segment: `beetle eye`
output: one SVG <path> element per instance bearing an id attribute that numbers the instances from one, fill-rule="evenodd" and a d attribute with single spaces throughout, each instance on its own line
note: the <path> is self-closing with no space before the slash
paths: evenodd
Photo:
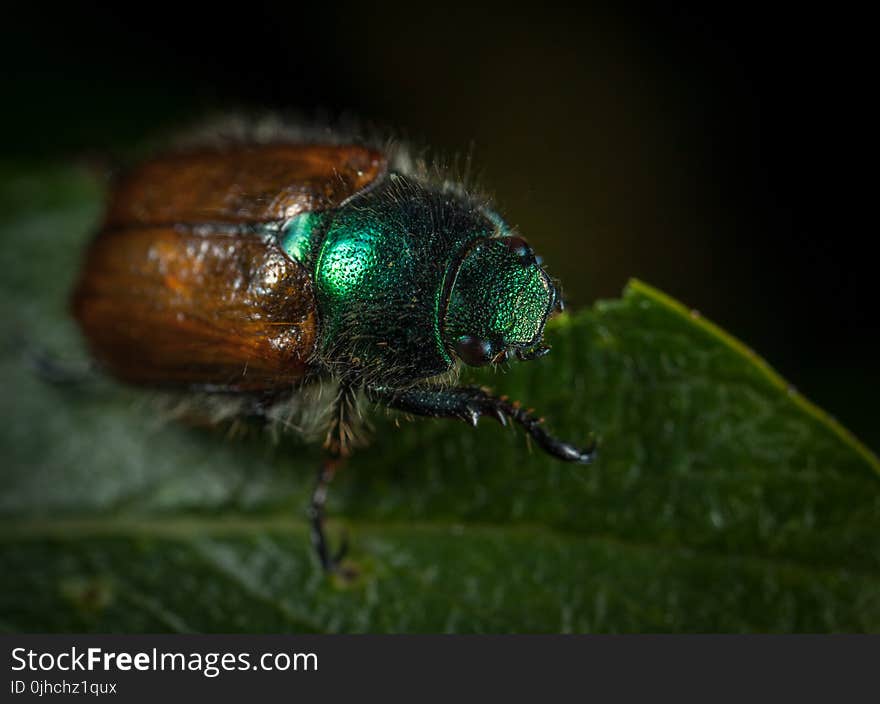
<path id="1" fill-rule="evenodd" d="M 482 366 L 490 363 L 495 355 L 495 346 L 492 342 L 465 335 L 459 338 L 454 347 L 457 356 L 469 366 Z"/>
<path id="2" fill-rule="evenodd" d="M 536 258 L 532 249 L 525 239 L 516 236 L 502 238 L 502 242 L 519 258 L 524 266 L 529 266 L 536 263 Z"/>

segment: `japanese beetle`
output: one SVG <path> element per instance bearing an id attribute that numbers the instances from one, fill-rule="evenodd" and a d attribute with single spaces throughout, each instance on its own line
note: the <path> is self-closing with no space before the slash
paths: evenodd
<path id="1" fill-rule="evenodd" d="M 291 419 L 296 427 L 318 426 L 328 454 L 320 469 L 310 509 L 313 542 L 323 567 L 334 570 L 341 556 L 329 553 L 322 526 L 327 486 L 340 462 L 357 442 L 361 425 L 358 405 L 362 399 L 414 415 L 462 419 L 474 425 L 482 415 L 519 424 L 542 450 L 563 461 L 589 463 L 593 452 L 552 437 L 534 414 L 481 388 L 454 386 L 460 364 L 483 365 L 538 358 L 549 350 L 542 342 L 545 321 L 562 306 L 558 288 L 525 240 L 511 231 L 487 203 L 467 194 L 460 185 L 435 178 L 385 150 L 351 142 L 274 138 L 262 141 L 243 139 L 174 151 L 155 157 L 122 174 L 115 182 L 101 229 L 89 248 L 72 301 L 73 311 L 97 363 L 122 381 L 146 387 L 194 391 L 234 401 L 235 413 Z M 318 385 L 335 389 L 318 414 L 311 391 Z"/>

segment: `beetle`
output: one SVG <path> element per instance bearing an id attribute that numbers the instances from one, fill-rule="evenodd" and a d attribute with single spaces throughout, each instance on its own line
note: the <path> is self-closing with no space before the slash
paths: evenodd
<path id="1" fill-rule="evenodd" d="M 173 150 L 154 156 L 115 178 L 102 225 L 88 249 L 72 299 L 72 310 L 96 364 L 123 382 L 156 389 L 186 390 L 229 402 L 233 414 L 283 420 L 306 434 L 323 433 L 325 452 L 309 508 L 312 542 L 324 570 L 338 570 L 345 546 L 332 555 L 324 533 L 324 509 L 328 486 L 341 462 L 363 441 L 359 407 L 365 401 L 419 416 L 460 419 L 475 426 L 482 415 L 519 425 L 543 451 L 565 462 L 590 463 L 595 449 L 563 442 L 546 431 L 537 415 L 483 388 L 455 385 L 461 365 L 494 365 L 513 358 L 532 361 L 550 350 L 542 341 L 547 317 L 563 308 L 558 284 L 550 278 L 529 244 L 503 221 L 490 204 L 387 149 L 352 140 L 313 140 L 277 136 L 267 140 L 236 139 Z"/>

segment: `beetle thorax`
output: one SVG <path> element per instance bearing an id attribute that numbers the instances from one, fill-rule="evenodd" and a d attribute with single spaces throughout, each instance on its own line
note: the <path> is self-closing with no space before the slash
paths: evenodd
<path id="1" fill-rule="evenodd" d="M 336 375 L 372 385 L 405 385 L 447 372 L 456 362 L 444 338 L 443 322 L 450 271 L 461 265 L 463 253 L 473 241 L 494 235 L 496 226 L 476 207 L 465 199 L 430 188 L 408 178 L 392 173 L 381 185 L 349 202 L 329 216 L 314 261 L 314 276 L 320 323 L 320 360 Z"/>

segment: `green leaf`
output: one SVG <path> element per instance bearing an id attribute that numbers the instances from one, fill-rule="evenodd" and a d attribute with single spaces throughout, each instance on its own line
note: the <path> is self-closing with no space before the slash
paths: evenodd
<path id="1" fill-rule="evenodd" d="M 753 353 L 703 319 L 643 283 L 631 281 L 621 298 L 559 319 L 547 332 L 554 353 L 538 361 L 513 365 L 508 372 L 468 375 L 541 411 L 549 427 L 571 440 L 600 439 L 600 457 L 592 467 L 563 465 L 531 449 L 521 433 L 484 420 L 476 430 L 452 421 L 403 421 L 376 411 L 374 443 L 351 460 L 330 492 L 331 537 L 347 533 L 360 577 L 349 583 L 323 575 L 310 551 L 304 512 L 320 453 L 289 435 L 276 442 L 261 432 L 230 438 L 218 430 L 195 429 L 162 420 L 150 395 L 105 381 L 82 389 L 43 383 L 28 367 L 26 350 L 47 348 L 74 365 L 86 357 L 65 306 L 81 252 L 100 215 L 101 190 L 83 174 L 68 170 L 0 171 L 3 371 L 0 491 L 0 629 L 12 631 L 297 631 L 336 632 L 876 631 L 880 628 L 880 489 L 878 460 L 839 425 L 796 393 Z"/>

